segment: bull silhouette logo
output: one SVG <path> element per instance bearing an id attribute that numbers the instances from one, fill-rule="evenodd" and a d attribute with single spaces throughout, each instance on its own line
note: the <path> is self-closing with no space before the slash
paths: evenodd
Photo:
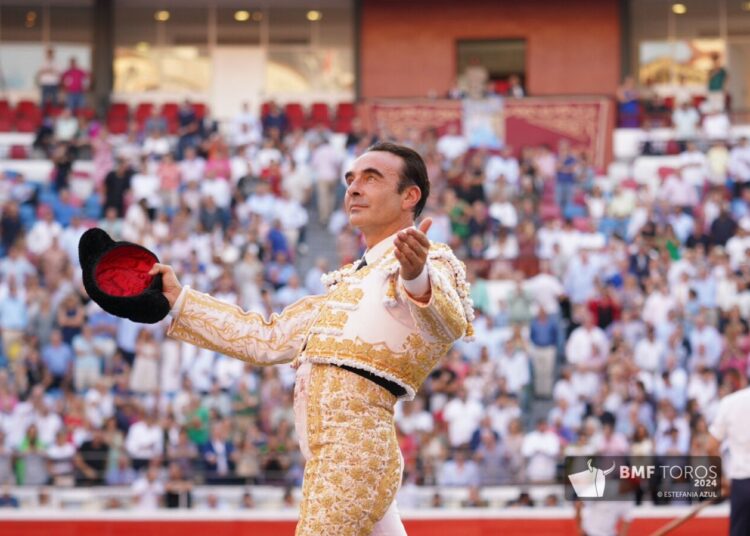
<path id="1" fill-rule="evenodd" d="M 612 467 L 606 470 L 602 470 L 592 466 L 592 458 L 587 461 L 588 469 L 574 474 L 568 475 L 568 478 L 578 498 L 599 498 L 603 497 L 606 483 L 606 477 L 614 470 L 616 465 L 613 460 Z"/>

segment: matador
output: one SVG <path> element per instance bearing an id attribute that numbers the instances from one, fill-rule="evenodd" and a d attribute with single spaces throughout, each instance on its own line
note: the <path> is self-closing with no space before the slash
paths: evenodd
<path id="1" fill-rule="evenodd" d="M 377 143 L 360 156 L 346 173 L 345 208 L 353 226 L 362 231 L 367 247 L 363 258 L 322 277 L 327 290 L 324 294 L 303 298 L 268 319 L 179 284 L 171 267 L 156 263 L 150 273 L 163 275 L 164 294 L 169 299 L 173 317 L 168 336 L 260 366 L 291 364 L 296 367 L 294 406 L 297 435 L 306 460 L 297 536 L 341 535 L 346 536 L 397 536 L 406 534 L 395 504 L 403 470 L 394 421 L 394 404 L 400 399 L 411 400 L 436 364 L 459 338 L 472 336 L 473 311 L 464 266 L 447 245 L 431 242 L 425 235 L 432 221 L 428 217 L 417 228 L 414 223 L 429 195 L 429 182 L 423 160 L 414 150 L 390 143 Z"/>

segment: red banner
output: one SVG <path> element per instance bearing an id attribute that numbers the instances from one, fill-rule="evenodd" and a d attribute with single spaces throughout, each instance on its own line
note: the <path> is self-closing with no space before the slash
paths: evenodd
<path id="1" fill-rule="evenodd" d="M 504 99 L 499 116 L 500 127 L 495 129 L 498 136 L 518 150 L 523 146 L 549 144 L 554 150 L 562 139 L 568 140 L 573 148 L 585 150 L 592 164 L 602 172 L 611 160 L 615 111 L 612 99 L 600 97 L 538 97 L 518 99 Z M 475 121 L 465 122 L 463 101 L 422 99 L 418 100 L 379 100 L 366 103 L 360 107 L 360 114 L 366 126 L 372 129 L 384 128 L 398 139 L 408 139 L 410 130 L 424 131 L 429 128 L 436 128 L 441 134 L 450 123 L 468 126 Z M 469 140 L 473 138 L 472 133 L 465 132 Z"/>
<path id="2" fill-rule="evenodd" d="M 370 102 L 364 106 L 363 121 L 370 130 L 375 130 L 384 127 L 398 139 L 409 139 L 409 130 L 416 130 L 422 132 L 431 128 L 437 129 L 441 134 L 449 124 L 454 124 L 460 128 L 462 119 L 462 109 L 460 101 L 450 100 L 388 100 Z"/>
<path id="3" fill-rule="evenodd" d="M 599 170 L 604 171 L 611 160 L 614 122 L 614 105 L 611 99 L 601 98 L 540 98 L 508 99 L 505 104 L 505 113 L 506 143 L 518 148 L 522 146 L 548 144 L 555 151 L 560 141 L 564 139 L 570 142 L 571 146 L 586 151 L 592 164 Z"/>

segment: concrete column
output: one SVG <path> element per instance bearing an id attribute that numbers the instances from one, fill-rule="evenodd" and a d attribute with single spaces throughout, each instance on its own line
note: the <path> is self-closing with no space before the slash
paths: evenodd
<path id="1" fill-rule="evenodd" d="M 114 58 L 114 20 L 115 0 L 94 0 L 93 9 L 93 14 L 92 73 L 93 77 L 92 98 L 92 104 L 97 113 L 104 118 L 109 105 L 114 82 L 113 66 Z"/>

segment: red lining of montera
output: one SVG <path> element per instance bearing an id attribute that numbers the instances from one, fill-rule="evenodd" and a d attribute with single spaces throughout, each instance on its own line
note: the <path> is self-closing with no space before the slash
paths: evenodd
<path id="1" fill-rule="evenodd" d="M 94 278 L 99 288 L 107 294 L 120 297 L 137 296 L 147 289 L 151 284 L 153 277 L 147 274 L 157 261 L 156 257 L 149 252 L 139 247 L 125 245 L 116 247 L 105 253 L 95 268 Z"/>

